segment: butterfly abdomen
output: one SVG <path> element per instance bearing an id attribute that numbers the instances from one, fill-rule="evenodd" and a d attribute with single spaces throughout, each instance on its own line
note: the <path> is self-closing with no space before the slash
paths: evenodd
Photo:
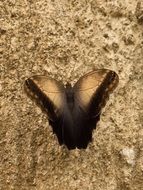
<path id="1" fill-rule="evenodd" d="M 72 112 L 69 108 L 68 106 L 67 108 L 65 108 L 64 112 L 62 118 L 63 116 L 63 119 L 61 127 L 62 132 L 63 144 L 65 144 L 68 148 L 69 149 L 74 149 L 76 146 L 76 137 L 75 124 Z"/>

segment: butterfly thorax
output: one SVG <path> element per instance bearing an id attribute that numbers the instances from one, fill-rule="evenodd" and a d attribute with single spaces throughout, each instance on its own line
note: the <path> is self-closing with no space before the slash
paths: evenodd
<path id="1" fill-rule="evenodd" d="M 73 110 L 74 106 L 74 93 L 73 88 L 70 83 L 67 83 L 66 86 L 66 98 L 68 106 L 68 107 L 70 110 L 71 112 Z"/>

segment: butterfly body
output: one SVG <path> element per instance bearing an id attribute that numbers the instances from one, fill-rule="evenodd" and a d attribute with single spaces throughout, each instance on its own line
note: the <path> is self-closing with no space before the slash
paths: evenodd
<path id="1" fill-rule="evenodd" d="M 73 87 L 72 88 L 71 84 L 67 83 L 66 86 L 65 91 L 67 104 L 69 109 L 72 111 L 73 111 L 74 107 L 75 99 Z"/>
<path id="2" fill-rule="evenodd" d="M 66 86 L 52 78 L 44 76 L 34 76 L 26 80 L 25 85 L 29 92 L 36 95 L 37 99 L 41 101 L 43 106 L 46 110 L 48 117 L 49 123 L 52 127 L 54 132 L 57 136 L 60 145 L 65 144 L 68 149 L 83 148 L 85 149 L 87 147 L 88 143 L 92 141 L 92 132 L 96 127 L 97 122 L 99 121 L 102 107 L 104 107 L 110 93 L 114 90 L 118 83 L 118 77 L 116 73 L 112 71 L 105 69 L 100 70 L 92 71 L 79 79 L 76 84 L 72 87 L 68 82 Z"/>

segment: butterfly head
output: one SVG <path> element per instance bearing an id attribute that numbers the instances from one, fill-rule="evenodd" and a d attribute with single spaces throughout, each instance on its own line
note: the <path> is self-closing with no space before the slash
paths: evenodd
<path id="1" fill-rule="evenodd" d="M 66 84 L 66 89 L 69 90 L 73 87 L 71 85 L 68 81 Z"/>

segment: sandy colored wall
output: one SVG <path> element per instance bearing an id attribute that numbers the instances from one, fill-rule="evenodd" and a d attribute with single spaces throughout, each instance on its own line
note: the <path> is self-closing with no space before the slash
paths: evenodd
<path id="1" fill-rule="evenodd" d="M 143 5 L 142 0 L 120 0 L 115 1 L 97 0 L 31 0 L 2 0 L 0 4 L 0 87 L 0 190 L 7 190 L 81 190 L 139 190 L 143 189 L 143 91 Z M 29 77 L 35 74 L 42 74 L 51 76 L 59 80 L 75 82 L 81 76 L 87 72 L 98 68 L 106 68 L 111 69 L 117 72 L 120 79 L 119 86 L 111 96 L 106 106 L 103 110 L 101 119 L 96 128 L 93 134 L 93 141 L 86 150 L 77 150 L 69 151 L 65 148 L 59 146 L 56 138 L 52 133 L 51 127 L 49 126 L 46 114 L 41 111 L 32 100 L 28 98 L 23 89 L 23 82 Z"/>

